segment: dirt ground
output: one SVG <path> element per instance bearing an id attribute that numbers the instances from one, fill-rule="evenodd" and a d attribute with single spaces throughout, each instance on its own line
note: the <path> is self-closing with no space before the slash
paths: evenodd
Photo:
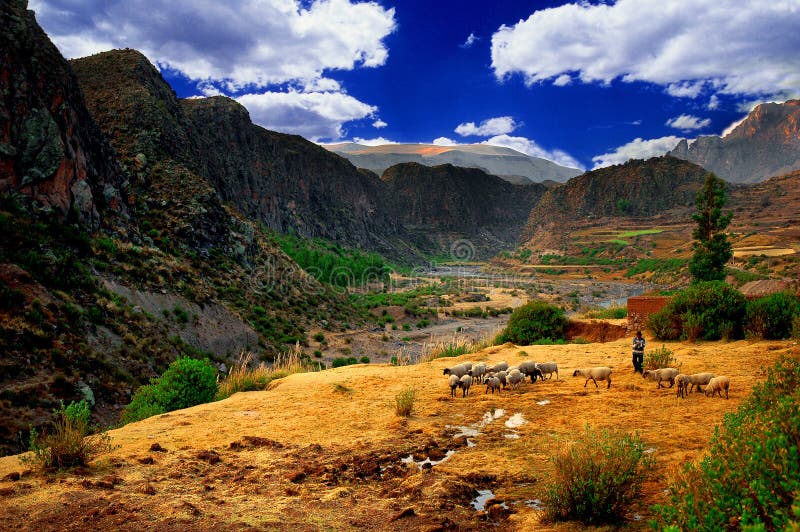
<path id="1" fill-rule="evenodd" d="M 109 432 L 117 448 L 88 467 L 48 477 L 30 472 L 14 456 L 0 459 L 0 529 L 45 530 L 117 529 L 122 530 L 479 530 L 497 523 L 507 530 L 576 530 L 585 528 L 575 523 L 552 525 L 540 523 L 539 503 L 552 467 L 548 459 L 567 442 L 574 441 L 584 430 L 619 429 L 638 431 L 657 461 L 638 506 L 630 510 L 627 529 L 646 530 L 652 504 L 662 502 L 669 478 L 686 462 L 701 456 L 714 429 L 725 413 L 733 411 L 755 383 L 764 379 L 768 367 L 784 353 L 800 356 L 800 348 L 793 342 L 669 343 L 684 373 L 707 371 L 731 376 L 730 400 L 695 394 L 685 399 L 676 398 L 675 389 L 660 389 L 631 371 L 628 338 L 608 342 L 530 347 L 498 346 L 471 355 L 408 366 L 356 365 L 316 373 L 298 374 L 274 382 L 269 391 L 240 393 L 226 400 L 158 416 Z M 560 377 L 491 395 L 477 384 L 467 397 L 451 398 L 442 369 L 463 360 L 517 363 L 526 360 L 559 362 Z M 614 367 L 611 389 L 571 377 L 575 368 L 602 365 Z M 414 412 L 408 420 L 395 415 L 395 396 L 409 385 L 417 391 Z M 475 509 L 478 490 L 490 490 L 484 509 Z"/>

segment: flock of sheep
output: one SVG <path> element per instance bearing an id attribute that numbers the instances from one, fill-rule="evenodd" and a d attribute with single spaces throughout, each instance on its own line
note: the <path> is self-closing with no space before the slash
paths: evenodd
<path id="1" fill-rule="evenodd" d="M 485 393 L 500 392 L 501 388 L 516 389 L 528 376 L 533 384 L 537 378 L 543 381 L 546 374 L 549 380 L 554 372 L 558 381 L 558 367 L 556 362 L 538 363 L 531 361 L 524 361 L 517 366 L 511 367 L 505 361 L 489 366 L 483 362 L 478 363 L 466 362 L 444 369 L 443 374 L 449 377 L 450 397 L 455 397 L 458 389 L 462 389 L 462 398 L 467 396 L 474 383 L 486 384 Z M 680 374 L 676 368 L 663 368 L 643 371 L 643 378 L 655 381 L 660 389 L 663 381 L 669 382 L 670 389 L 677 383 L 677 397 L 685 397 L 696 387 L 698 391 L 702 391 L 701 386 L 706 386 L 705 392 L 706 396 L 718 394 L 721 399 L 723 390 L 727 399 L 731 380 L 726 376 L 717 376 L 707 372 L 688 375 Z M 607 381 L 607 389 L 611 386 L 612 367 L 593 367 L 574 370 L 573 377 L 585 377 L 584 388 L 591 379 L 597 388 L 597 381 Z"/>
<path id="2" fill-rule="evenodd" d="M 703 391 L 701 386 L 706 386 L 705 395 L 713 397 L 717 393 L 721 399 L 723 390 L 725 393 L 725 398 L 728 399 L 728 393 L 730 385 L 730 378 L 726 376 L 715 376 L 714 374 L 706 372 L 688 375 L 680 374 L 678 369 L 673 368 L 663 368 L 654 370 L 647 370 L 643 372 L 643 377 L 657 382 L 657 387 L 663 387 L 661 381 L 668 381 L 671 387 L 677 383 L 676 396 L 682 398 L 686 397 L 696 386 L 697 391 Z"/>

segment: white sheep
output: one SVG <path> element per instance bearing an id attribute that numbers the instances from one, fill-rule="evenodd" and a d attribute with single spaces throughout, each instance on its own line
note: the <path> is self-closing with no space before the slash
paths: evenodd
<path id="1" fill-rule="evenodd" d="M 611 387 L 611 374 L 613 370 L 608 367 L 594 367 L 592 368 L 576 369 L 573 374 L 573 377 L 578 376 L 584 377 L 586 380 L 584 387 L 587 385 L 589 380 L 593 380 L 597 389 L 597 381 L 608 381 L 607 389 Z"/>
<path id="2" fill-rule="evenodd" d="M 680 374 L 675 377 L 676 388 L 676 397 L 685 397 L 688 392 L 688 388 L 690 384 L 690 380 L 688 375 Z"/>
<path id="3" fill-rule="evenodd" d="M 462 397 L 466 397 L 469 393 L 470 388 L 472 383 L 472 376 L 468 374 L 460 377 L 459 385 L 462 389 Z"/>
<path id="4" fill-rule="evenodd" d="M 722 396 L 722 390 L 726 391 L 725 392 L 725 398 L 728 399 L 728 393 L 730 385 L 730 381 L 729 377 L 725 376 L 716 376 L 709 381 L 705 391 L 705 395 L 713 397 L 715 393 L 719 395 L 720 399 Z"/>
<path id="5" fill-rule="evenodd" d="M 483 378 L 486 373 L 487 367 L 485 363 L 481 362 L 471 368 L 473 378 L 477 380 L 479 383 L 483 382 Z"/>
<path id="6" fill-rule="evenodd" d="M 493 376 L 498 378 L 499 379 L 501 383 L 503 388 L 505 388 L 507 384 L 507 372 L 504 370 L 493 373 Z"/>
<path id="7" fill-rule="evenodd" d="M 496 377 L 488 377 L 485 379 L 486 387 L 486 392 L 487 394 L 491 388 L 492 395 L 496 389 L 500 393 L 501 388 L 502 384 L 500 380 Z"/>
<path id="8" fill-rule="evenodd" d="M 529 376 L 531 380 L 531 384 L 535 382 L 537 377 L 541 380 L 543 380 L 543 376 L 541 371 L 537 368 L 537 364 L 532 361 L 525 361 L 519 364 L 519 368 L 520 372 L 524 375 Z"/>
<path id="9" fill-rule="evenodd" d="M 501 361 L 496 364 L 490 368 L 489 367 L 488 372 L 493 372 L 506 371 L 508 370 L 508 366 L 507 362 L 503 361 Z"/>
<path id="10" fill-rule="evenodd" d="M 455 375 L 459 377 L 459 378 L 467 374 L 469 370 L 464 364 L 459 364 L 452 367 L 443 369 L 443 375 Z"/>
<path id="11" fill-rule="evenodd" d="M 669 381 L 669 388 L 674 387 L 675 377 L 679 374 L 679 370 L 672 368 L 659 368 L 661 369 L 649 370 L 645 370 L 642 375 L 643 378 L 652 380 L 657 382 L 657 388 L 663 388 L 661 381 Z"/>
<path id="12" fill-rule="evenodd" d="M 525 380 L 525 376 L 518 369 L 514 369 L 508 373 L 506 379 L 508 384 L 512 389 L 516 389 L 519 385 L 519 384 Z"/>
<path id="13" fill-rule="evenodd" d="M 451 392 L 451 397 L 455 397 L 456 391 L 456 390 L 459 386 L 460 378 L 456 375 L 450 375 L 449 380 L 449 385 Z"/>
<path id="14" fill-rule="evenodd" d="M 701 386 L 706 385 L 716 376 L 712 373 L 705 372 L 703 373 L 698 373 L 690 375 L 688 377 L 690 381 L 690 387 L 689 392 L 693 391 L 696 386 L 696 391 L 702 391 Z"/>
<path id="15" fill-rule="evenodd" d="M 543 376 L 548 374 L 548 379 L 552 379 L 552 374 L 555 373 L 558 381 L 559 379 L 557 362 L 548 362 L 546 363 L 539 363 L 535 364 L 536 368 L 540 370 Z"/>

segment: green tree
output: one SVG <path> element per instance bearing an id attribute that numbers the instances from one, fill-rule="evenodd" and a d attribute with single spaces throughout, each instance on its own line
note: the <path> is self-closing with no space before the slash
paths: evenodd
<path id="1" fill-rule="evenodd" d="M 724 280 L 724 266 L 732 258 L 732 248 L 725 231 L 732 219 L 732 212 L 723 213 L 722 209 L 726 203 L 725 182 L 717 177 L 712 173 L 707 173 L 703 188 L 699 192 L 696 198 L 697 213 L 692 216 L 697 225 L 693 232 L 694 243 L 692 247 L 694 253 L 689 264 L 689 269 L 694 282 L 717 280 Z"/>

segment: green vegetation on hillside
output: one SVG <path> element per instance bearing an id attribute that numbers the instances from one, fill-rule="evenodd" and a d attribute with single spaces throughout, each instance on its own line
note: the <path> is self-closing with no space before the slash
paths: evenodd
<path id="1" fill-rule="evenodd" d="M 515 309 L 509 319 L 507 326 L 497 339 L 497 343 L 511 342 L 518 345 L 529 345 L 544 341 L 549 342 L 553 341 L 564 340 L 567 319 L 562 308 L 540 301 L 532 301 Z"/>
<path id="2" fill-rule="evenodd" d="M 735 528 L 749 530 L 797 530 L 800 525 L 800 360 L 787 356 L 770 369 L 766 382 L 757 384 L 746 400 L 742 402 L 736 412 L 726 415 L 721 427 L 714 430 L 707 454 L 698 464 L 688 463 L 669 489 L 669 504 L 657 507 L 660 525 L 671 525 L 681 530 L 714 531 Z"/>
<path id="3" fill-rule="evenodd" d="M 319 238 L 307 239 L 291 234 L 282 234 L 274 233 L 274 238 L 283 252 L 293 259 L 300 267 L 319 281 L 334 286 L 346 289 L 376 284 L 388 284 L 390 272 L 395 268 L 387 262 L 378 253 L 369 253 L 354 249 L 345 248 L 335 243 Z"/>
<path id="4" fill-rule="evenodd" d="M 698 224 L 692 234 L 695 241 L 692 247 L 694 253 L 689 264 L 689 268 L 694 282 L 698 282 L 725 279 L 725 264 L 733 257 L 732 248 L 725 231 L 733 216 L 732 212 L 723 213 L 722 209 L 726 203 L 725 182 L 717 177 L 712 173 L 707 173 L 703 188 L 698 192 L 696 200 L 697 211 L 692 218 Z"/>

